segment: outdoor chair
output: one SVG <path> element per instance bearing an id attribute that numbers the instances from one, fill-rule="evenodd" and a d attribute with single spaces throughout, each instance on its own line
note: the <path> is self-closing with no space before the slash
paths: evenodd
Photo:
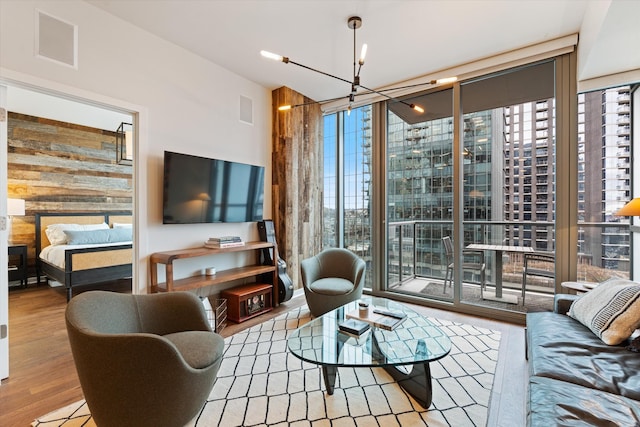
<path id="1" fill-rule="evenodd" d="M 484 258 L 484 251 L 480 250 L 464 249 L 462 252 L 463 260 L 462 267 L 463 271 L 470 271 L 480 275 L 481 296 L 483 294 L 486 283 L 486 266 Z M 446 266 L 446 270 L 443 288 L 443 293 L 446 292 L 447 284 L 450 288 L 453 281 L 454 259 L 454 249 L 453 242 L 449 236 L 442 237 L 443 246 L 445 251 Z"/>
<path id="2" fill-rule="evenodd" d="M 543 277 L 549 279 L 555 279 L 555 257 L 553 253 L 537 252 L 532 253 L 525 253 L 523 257 L 522 289 L 522 303 L 525 303 L 527 276 L 532 276 Z"/>

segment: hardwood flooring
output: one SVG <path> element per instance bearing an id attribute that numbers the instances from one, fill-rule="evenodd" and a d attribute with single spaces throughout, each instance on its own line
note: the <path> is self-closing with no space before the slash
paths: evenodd
<path id="1" fill-rule="evenodd" d="M 27 289 L 12 290 L 9 294 L 9 331 L 10 377 L 2 382 L 0 389 L 0 426 L 15 427 L 26 427 L 37 417 L 79 400 L 83 397 L 70 350 L 64 320 L 66 301 L 64 290 L 45 286 L 31 287 Z M 524 327 L 420 306 L 413 307 L 424 315 L 443 318 L 501 331 L 501 346 L 489 414 L 488 426 L 508 426 L 524 424 L 526 381 L 526 362 L 524 356 Z M 226 337 L 305 303 L 304 295 L 292 299 L 271 312 L 238 325 L 230 323 L 221 334 Z M 128 286 L 125 282 L 121 287 L 125 293 Z"/>

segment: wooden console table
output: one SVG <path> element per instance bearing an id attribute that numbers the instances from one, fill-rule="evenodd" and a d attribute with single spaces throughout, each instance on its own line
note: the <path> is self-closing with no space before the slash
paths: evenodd
<path id="1" fill-rule="evenodd" d="M 208 286 L 226 283 L 240 279 L 247 278 L 269 273 L 273 275 L 273 283 L 278 283 L 277 263 L 273 259 L 270 264 L 260 265 L 260 254 L 263 249 L 270 249 L 276 247 L 275 243 L 257 241 L 246 243 L 242 246 L 226 248 L 213 248 L 201 247 L 163 252 L 158 252 L 151 255 L 150 262 L 151 293 L 192 290 Z M 219 271 L 214 275 L 199 275 L 178 279 L 173 278 L 173 264 L 176 260 L 244 251 L 254 251 L 256 256 L 256 264 Z M 158 264 L 165 265 L 166 282 L 158 283 Z M 276 285 L 272 289 L 272 301 L 274 307 L 278 305 L 278 293 Z"/>

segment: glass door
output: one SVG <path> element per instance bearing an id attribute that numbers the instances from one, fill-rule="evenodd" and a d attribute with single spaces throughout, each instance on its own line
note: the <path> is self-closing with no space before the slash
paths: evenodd
<path id="1" fill-rule="evenodd" d="M 454 159 L 453 140 L 454 136 L 452 106 L 453 89 L 421 94 L 411 98 L 407 103 L 389 102 L 387 117 L 386 179 L 387 243 L 387 289 L 396 292 L 415 294 L 446 301 L 452 301 L 454 293 L 453 280 L 453 253 L 446 250 L 443 239 L 453 239 L 454 201 Z M 416 114 L 409 104 L 429 105 L 427 114 Z M 470 270 L 466 279 L 471 282 L 479 283 L 479 276 Z"/>
<path id="2" fill-rule="evenodd" d="M 422 296 L 427 298 L 511 311 L 552 310 L 555 289 L 554 255 L 555 241 L 555 110 L 554 61 L 550 60 L 459 83 L 458 91 L 450 89 L 413 95 L 402 99 L 407 103 L 425 106 L 427 113 L 418 116 L 404 104 L 389 102 L 387 121 L 386 186 L 388 233 L 388 290 Z M 523 269 L 530 254 L 547 255 L 549 262 L 531 261 L 524 276 Z M 454 96 L 459 96 L 460 114 L 453 113 Z M 533 274 L 547 268 L 546 274 Z"/>

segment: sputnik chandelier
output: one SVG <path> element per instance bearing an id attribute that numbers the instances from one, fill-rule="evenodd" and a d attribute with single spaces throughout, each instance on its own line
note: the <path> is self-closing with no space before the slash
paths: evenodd
<path id="1" fill-rule="evenodd" d="M 351 85 L 351 92 L 345 97 L 341 97 L 319 101 L 311 102 L 321 104 L 342 99 L 348 98 L 349 104 L 347 110 L 349 113 L 355 101 L 355 96 L 375 93 L 393 101 L 403 104 L 419 113 L 424 113 L 424 108 L 418 105 L 401 100 L 388 95 L 382 92 L 403 89 L 407 87 L 450 83 L 458 79 L 454 77 L 436 80 L 432 80 L 428 82 L 409 86 L 399 87 L 381 90 L 370 89 L 360 83 L 360 72 L 365 61 L 365 57 L 367 50 L 367 44 L 362 45 L 360 57 L 356 61 L 356 30 L 362 26 L 362 19 L 356 15 L 348 18 L 347 22 L 348 28 L 353 29 L 353 80 L 349 80 L 308 66 L 294 61 L 287 57 L 263 50 L 260 52 L 263 57 L 282 62 L 286 64 L 292 64 L 312 71 L 341 81 Z M 294 105 L 284 105 L 277 108 L 281 111 L 285 111 L 297 107 L 309 105 L 309 103 Z M 358 93 L 359 87 L 367 92 Z"/>

